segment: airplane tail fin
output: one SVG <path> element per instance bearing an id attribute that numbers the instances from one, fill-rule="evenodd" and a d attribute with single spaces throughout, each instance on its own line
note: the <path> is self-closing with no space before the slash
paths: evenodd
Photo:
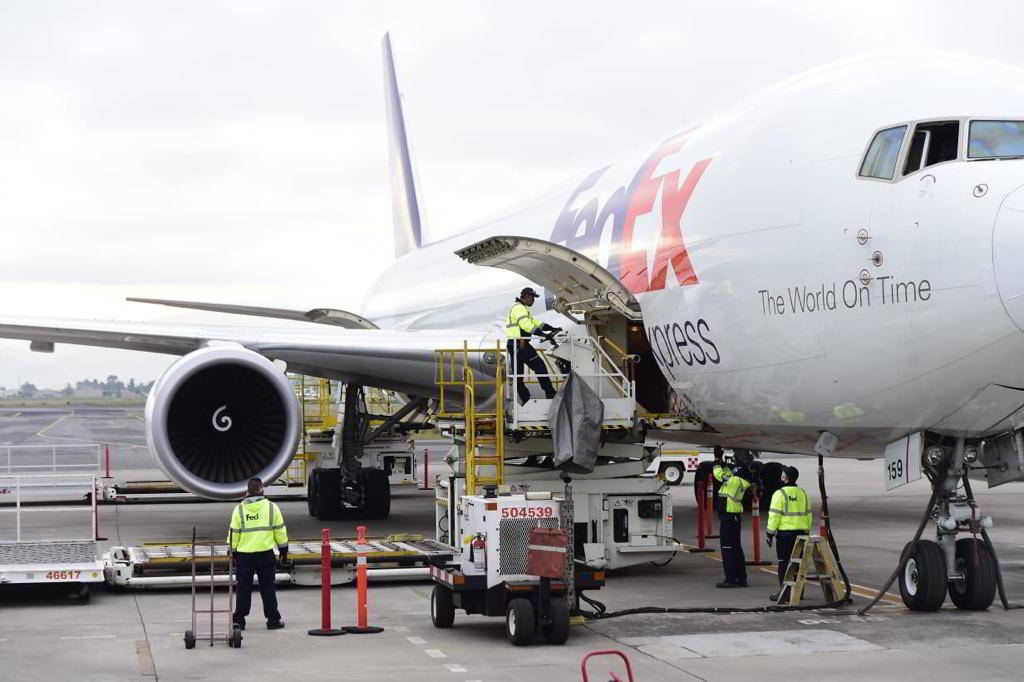
<path id="1" fill-rule="evenodd" d="M 386 109 L 388 120 L 389 150 L 389 164 L 396 257 L 400 257 L 419 248 L 424 244 L 425 220 L 422 214 L 416 186 L 414 169 L 410 152 L 400 92 L 398 86 L 389 34 L 385 33 L 382 44 L 384 64 Z"/>

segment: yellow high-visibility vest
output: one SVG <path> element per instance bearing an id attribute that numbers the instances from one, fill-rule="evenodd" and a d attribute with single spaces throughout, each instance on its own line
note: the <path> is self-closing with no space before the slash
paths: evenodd
<path id="1" fill-rule="evenodd" d="M 752 484 L 740 476 L 734 474 L 729 476 L 720 488 L 718 494 L 726 498 L 726 513 L 743 513 L 743 499 L 747 489 Z"/>
<path id="2" fill-rule="evenodd" d="M 286 529 L 279 506 L 262 496 L 257 496 L 244 499 L 233 511 L 228 537 L 228 541 L 232 549 L 239 552 L 250 553 L 266 551 L 278 547 L 287 547 L 288 541 Z"/>
<path id="3" fill-rule="evenodd" d="M 812 526 L 812 515 L 811 504 L 807 492 L 800 487 L 787 485 L 775 491 L 772 497 L 769 511 L 768 532 L 785 531 L 791 530 L 809 532 Z"/>
<path id="4" fill-rule="evenodd" d="M 505 334 L 507 339 L 513 339 L 529 337 L 538 326 L 542 325 L 532 314 L 526 305 L 517 300 L 509 309 L 506 316 Z"/>
<path id="5" fill-rule="evenodd" d="M 733 475 L 731 469 L 720 464 L 715 464 L 712 471 L 714 479 L 720 483 L 725 481 Z"/>

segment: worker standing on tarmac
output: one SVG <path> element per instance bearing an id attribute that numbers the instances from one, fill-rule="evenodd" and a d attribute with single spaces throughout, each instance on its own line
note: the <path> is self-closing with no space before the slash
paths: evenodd
<path id="1" fill-rule="evenodd" d="M 518 377 L 517 382 L 517 390 L 520 404 L 525 404 L 530 398 L 530 393 L 523 378 L 524 366 L 529 366 L 538 377 L 539 384 L 548 399 L 553 398 L 556 392 L 549 378 L 543 375 L 549 374 L 547 368 L 535 349 L 530 345 L 529 338 L 533 334 L 551 340 L 554 334 L 562 329 L 539 321 L 531 314 L 530 309 L 538 295 L 531 287 L 526 287 L 506 313 L 505 328 L 510 368 L 514 360 L 515 373 Z"/>
<path id="2" fill-rule="evenodd" d="M 749 469 L 751 457 L 745 450 L 736 450 L 734 456 L 735 465 L 731 470 L 724 464 L 714 466 L 713 477 L 721 483 L 718 494 L 724 500 L 724 510 L 719 512 L 720 528 L 720 546 L 725 576 L 724 581 L 717 583 L 716 587 L 725 588 L 747 587 L 747 579 L 745 557 L 742 546 L 741 531 L 744 495 L 751 484 L 753 477 Z"/>
<path id="3" fill-rule="evenodd" d="M 783 469 L 781 476 L 782 487 L 775 491 L 771 499 L 766 537 L 768 546 L 771 546 L 777 535 L 778 578 L 780 589 L 769 597 L 773 602 L 780 598 L 786 570 L 797 537 L 810 534 L 812 523 L 812 512 L 810 500 L 807 492 L 796 484 L 799 474 L 795 467 L 790 466 Z"/>
<path id="4" fill-rule="evenodd" d="M 263 496 L 263 483 L 258 477 L 248 480 L 247 488 L 248 496 L 235 507 L 231 519 L 228 540 L 236 559 L 237 594 L 233 622 L 244 630 L 246 617 L 250 610 L 254 574 L 258 576 L 260 593 L 268 631 L 285 627 L 277 603 L 275 581 L 276 564 L 273 548 L 277 546 L 282 563 L 287 561 L 288 537 L 282 514 L 278 506 Z"/>

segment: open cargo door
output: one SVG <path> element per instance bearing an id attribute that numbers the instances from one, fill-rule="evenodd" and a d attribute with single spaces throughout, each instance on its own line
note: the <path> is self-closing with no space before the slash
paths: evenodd
<path id="1" fill-rule="evenodd" d="M 549 241 L 517 236 L 494 236 L 456 251 L 457 255 L 470 264 L 500 268 L 514 272 L 544 287 L 554 298 L 553 309 L 582 325 L 589 314 L 604 311 L 613 311 L 632 321 L 641 320 L 640 307 L 632 293 L 608 271 L 596 262 L 569 248 Z"/>

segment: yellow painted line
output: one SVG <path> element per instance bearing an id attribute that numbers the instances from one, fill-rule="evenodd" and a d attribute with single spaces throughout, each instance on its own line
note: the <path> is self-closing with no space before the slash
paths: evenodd
<path id="1" fill-rule="evenodd" d="M 878 589 L 851 583 L 851 591 L 856 595 L 868 599 L 873 599 L 877 593 Z M 886 592 L 879 601 L 883 603 L 894 606 L 903 607 L 902 597 Z M 722 562 L 720 551 L 704 552 L 702 556 L 715 560 L 715 561 Z M 760 571 L 777 577 L 776 569 L 768 567 L 755 567 Z"/>

